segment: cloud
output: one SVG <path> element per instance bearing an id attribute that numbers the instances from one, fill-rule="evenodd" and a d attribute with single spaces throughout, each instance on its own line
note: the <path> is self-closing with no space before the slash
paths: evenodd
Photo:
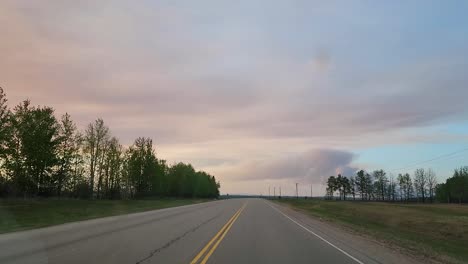
<path id="1" fill-rule="evenodd" d="M 355 67 L 373 63 L 372 56 L 349 61 L 344 59 L 354 55 L 340 54 L 332 45 L 316 44 L 298 57 L 283 47 L 302 49 L 272 33 L 284 34 L 283 30 L 264 26 L 272 19 L 267 15 L 247 28 L 239 18 L 244 10 L 242 5 L 230 8 L 220 6 L 226 13 L 226 18 L 216 23 L 205 23 L 200 13 L 184 5 L 127 6 L 123 3 L 115 4 L 89 2 L 72 7 L 39 5 L 32 8 L 13 2 L 6 4 L 3 18 L 18 29 L 0 28 L 0 33 L 8 37 L 0 43 L 2 59 L 0 69 L 4 77 L 2 81 L 13 103 L 30 96 L 34 102 L 52 105 L 61 112 L 69 111 L 82 127 L 96 117 L 104 117 L 124 141 L 131 141 L 135 136 L 134 131 L 140 131 L 158 138 L 161 143 L 190 142 L 222 139 L 226 137 L 315 138 L 332 141 L 412 127 L 423 127 L 453 119 L 462 120 L 466 118 L 468 109 L 463 98 L 468 97 L 466 63 L 450 56 L 443 60 L 429 56 L 415 61 L 402 59 L 392 68 L 385 70 L 383 65 L 375 65 L 381 72 Z M 272 12 L 283 10 L 291 15 L 303 9 L 293 5 Z M 207 19 L 220 20 L 215 9 L 206 9 Z M 333 5 L 319 5 L 333 14 Z M 247 12 L 248 19 L 254 19 L 256 14 Z M 299 32 L 291 37 L 298 38 Z"/>
<path id="2" fill-rule="evenodd" d="M 58 4 L 3 1 L 0 5 L 0 83 L 5 90 L 12 105 L 28 97 L 35 104 L 54 106 L 58 114 L 69 112 L 81 128 L 101 116 L 124 144 L 130 144 L 138 136 L 153 137 L 159 154 L 170 161 L 187 161 L 208 171 L 214 171 L 224 180 L 257 177 L 261 179 L 297 178 L 331 174 L 341 169 L 345 174 L 351 172 L 354 149 L 391 143 L 464 141 L 448 132 L 429 132 L 429 127 L 465 121 L 468 116 L 468 79 L 466 58 L 468 41 L 465 23 L 449 24 L 465 18 L 445 5 L 446 16 L 422 18 L 413 14 L 433 14 L 420 11 L 421 5 L 400 7 L 389 3 L 384 6 L 350 5 L 345 8 L 340 4 L 306 1 L 293 4 L 268 3 L 270 7 L 266 12 L 262 3 L 253 5 L 248 1 L 229 4 L 214 1 L 208 4 L 161 2 L 130 4 L 124 2 L 88 1 Z M 450 30 L 427 26 L 427 22 L 442 20 L 450 26 Z M 392 13 L 402 14 L 397 22 Z"/>
<path id="3" fill-rule="evenodd" d="M 356 155 L 347 151 L 327 149 L 315 149 L 303 153 L 287 155 L 281 158 L 259 161 L 251 161 L 245 164 L 237 166 L 230 171 L 225 171 L 224 174 L 231 175 L 230 179 L 241 180 L 262 180 L 266 179 L 275 180 L 306 180 L 313 183 L 321 183 L 324 177 L 332 175 L 336 175 L 340 173 L 344 175 L 351 176 L 356 172 L 357 168 L 353 167 L 351 163 L 356 157 Z"/>

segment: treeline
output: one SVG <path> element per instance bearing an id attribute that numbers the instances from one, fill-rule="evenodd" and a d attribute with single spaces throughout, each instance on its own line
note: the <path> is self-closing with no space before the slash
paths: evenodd
<path id="1" fill-rule="evenodd" d="M 392 175 L 388 176 L 386 172 L 382 170 L 378 170 L 368 173 L 363 170 L 358 171 L 355 176 L 347 177 L 341 175 L 335 176 L 330 176 L 327 181 L 327 199 L 333 199 L 335 194 L 338 194 L 338 200 L 354 199 L 380 201 L 409 201 L 432 202 L 436 201 L 446 203 L 468 203 L 468 165 L 454 170 L 453 176 L 447 179 L 445 183 L 438 184 L 436 176 L 432 169 L 416 169 L 412 177 L 409 173 L 399 174 L 395 179 Z"/>
<path id="2" fill-rule="evenodd" d="M 165 161 L 156 157 L 152 140 L 148 138 L 140 137 L 129 148 L 124 148 L 117 138 L 113 136 L 102 119 L 98 119 L 88 125 L 85 131 L 79 131 L 68 113 L 57 119 L 53 108 L 45 106 L 32 106 L 29 100 L 25 100 L 12 109 L 8 107 L 5 92 L 0 86 L 0 197 L 35 197 L 64 196 L 78 198 L 114 199 L 129 198 L 137 198 L 150 196 L 167 197 L 192 197 L 211 198 L 219 196 L 219 185 L 214 176 L 202 171 L 196 171 L 191 164 L 180 163 L 170 166 Z"/>
<path id="3" fill-rule="evenodd" d="M 453 176 L 447 179 L 446 182 L 438 185 L 436 195 L 438 201 L 452 203 L 468 203 L 468 165 L 455 170 Z"/>
<path id="4" fill-rule="evenodd" d="M 355 176 L 346 177 L 339 174 L 338 176 L 330 176 L 327 181 L 327 198 L 333 199 L 336 192 L 339 200 L 345 200 L 350 198 L 370 201 L 410 201 L 431 202 L 435 201 L 436 193 L 441 187 L 437 183 L 437 179 L 433 170 L 420 168 L 415 171 L 413 176 L 407 173 L 399 174 L 396 178 L 392 175 L 388 176 L 384 170 L 376 170 L 369 174 L 363 170 L 358 171 Z"/>

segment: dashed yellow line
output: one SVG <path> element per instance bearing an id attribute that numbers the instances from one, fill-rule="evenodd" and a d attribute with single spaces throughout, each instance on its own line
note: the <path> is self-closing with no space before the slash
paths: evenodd
<path id="1" fill-rule="evenodd" d="M 201 260 L 200 264 L 205 264 L 208 260 L 209 258 L 214 252 L 220 243 L 224 238 L 234 223 L 240 215 L 246 206 L 246 204 L 244 204 L 229 220 L 221 229 L 208 243 L 195 257 L 190 263 L 191 264 L 195 264 L 198 262 L 208 249 L 210 249 L 203 259 Z M 213 242 L 215 244 L 212 246 Z"/>

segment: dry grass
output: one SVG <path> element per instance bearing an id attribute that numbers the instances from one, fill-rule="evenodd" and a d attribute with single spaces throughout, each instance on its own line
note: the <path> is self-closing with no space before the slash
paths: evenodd
<path id="1" fill-rule="evenodd" d="M 462 263 L 468 263 L 468 206 L 462 205 L 430 204 L 400 204 L 369 202 L 357 202 L 306 200 L 300 200 L 290 199 L 281 201 L 312 214 L 337 223 L 343 224 L 357 231 L 399 246 L 413 253 L 445 262 Z"/>

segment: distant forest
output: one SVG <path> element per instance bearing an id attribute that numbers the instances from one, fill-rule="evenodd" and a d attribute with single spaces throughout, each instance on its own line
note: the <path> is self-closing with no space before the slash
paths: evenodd
<path id="1" fill-rule="evenodd" d="M 202 171 L 196 171 L 192 165 L 183 163 L 168 165 L 165 160 L 157 158 L 151 138 L 138 137 L 129 148 L 123 147 L 118 138 L 114 137 L 102 119 L 98 119 L 90 123 L 84 131 L 79 131 L 68 112 L 59 118 L 55 116 L 54 109 L 47 106 L 32 106 L 30 100 L 25 100 L 13 108 L 9 108 L 5 91 L 0 86 L 0 197 L 58 197 L 112 199 L 123 199 L 151 197 L 162 197 L 211 198 L 218 197 L 220 185 L 212 175 Z"/>
<path id="2" fill-rule="evenodd" d="M 413 178 L 409 173 L 400 174 L 396 177 L 389 175 L 383 170 L 376 170 L 369 174 L 363 170 L 358 171 L 355 176 L 347 177 L 340 175 L 336 176 L 330 176 L 327 181 L 327 199 L 334 199 L 337 193 L 337 199 L 344 200 L 350 199 L 355 200 L 387 201 L 420 202 L 433 202 L 435 201 L 447 203 L 468 203 L 468 167 L 462 167 L 455 170 L 453 176 L 447 179 L 445 183 L 438 183 L 434 170 L 421 168 L 415 170 Z"/>

